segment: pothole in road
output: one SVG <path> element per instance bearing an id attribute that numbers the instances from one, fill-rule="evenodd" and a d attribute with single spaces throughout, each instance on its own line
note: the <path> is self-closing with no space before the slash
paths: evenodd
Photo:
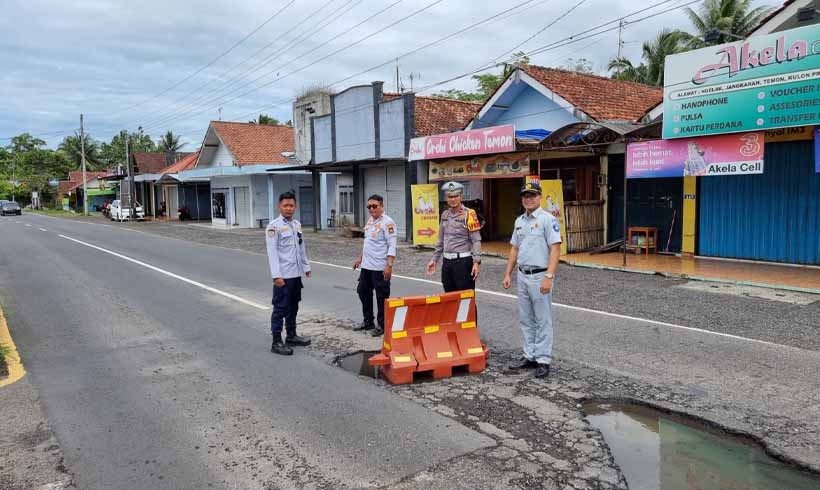
<path id="1" fill-rule="evenodd" d="M 760 445 L 750 439 L 729 434 L 687 417 L 665 413 L 645 406 L 629 404 L 586 403 L 583 409 L 589 423 L 601 431 L 632 490 L 666 490 L 686 488 L 734 488 L 748 490 L 788 489 L 793 490 L 815 490 L 820 487 L 820 476 L 808 473 L 768 456 Z"/>
<path id="2" fill-rule="evenodd" d="M 346 371 L 362 376 L 378 379 L 380 376 L 380 370 L 379 366 L 370 366 L 367 361 L 373 356 L 379 353 L 379 351 L 360 351 L 347 355 L 337 357 L 335 362 L 340 367 Z M 415 384 L 428 382 L 439 381 L 433 377 L 433 371 L 415 372 L 413 381 Z M 457 366 L 452 369 L 452 377 L 470 376 L 467 366 Z"/>
<path id="3" fill-rule="evenodd" d="M 355 353 L 339 357 L 336 360 L 337 365 L 343 369 L 358 375 L 374 378 L 378 378 L 380 368 L 377 366 L 370 366 L 367 361 L 373 356 L 379 353 L 376 351 L 361 351 Z"/>

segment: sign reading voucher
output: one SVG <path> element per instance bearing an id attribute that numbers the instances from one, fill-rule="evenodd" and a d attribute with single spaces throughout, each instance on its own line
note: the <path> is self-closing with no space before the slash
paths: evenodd
<path id="1" fill-rule="evenodd" d="M 820 25 L 812 25 L 786 31 L 668 56 L 665 63 L 664 92 L 663 138 L 667 139 L 820 124 L 820 29 Z"/>
<path id="2" fill-rule="evenodd" d="M 479 129 L 415 138 L 411 139 L 408 160 L 413 161 L 495 153 L 502 153 L 515 151 L 515 130 L 513 125 L 505 125 Z"/>
<path id="3" fill-rule="evenodd" d="M 627 146 L 627 178 L 644 178 L 759 174 L 763 173 L 764 143 L 764 132 L 748 133 L 720 135 L 707 137 L 667 140 L 656 140 L 631 143 Z"/>

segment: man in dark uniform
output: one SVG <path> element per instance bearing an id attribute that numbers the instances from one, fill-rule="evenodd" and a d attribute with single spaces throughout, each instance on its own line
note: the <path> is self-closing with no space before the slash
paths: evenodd
<path id="1" fill-rule="evenodd" d="M 434 255 L 427 265 L 427 274 L 431 275 L 435 272 L 437 263 L 440 257 L 444 258 L 442 268 L 442 282 L 445 292 L 474 289 L 480 270 L 481 239 L 480 232 L 481 226 L 476 212 L 462 205 L 463 185 L 456 182 L 449 182 L 441 186 L 447 197 L 448 209 L 443 212 L 441 216 L 438 242 L 435 249 Z"/>
<path id="2" fill-rule="evenodd" d="M 303 286 L 301 276 L 311 277 L 311 270 L 302 234 L 301 223 L 293 218 L 296 210 L 295 195 L 290 191 L 279 196 L 280 216 L 273 220 L 266 228 L 266 241 L 268 260 L 273 283 L 273 309 L 271 320 L 272 345 L 271 352 L 282 355 L 293 355 L 291 345 L 300 346 L 310 345 L 310 339 L 296 334 L 296 319 Z M 281 335 L 284 322 L 287 334 L 284 344 Z"/>

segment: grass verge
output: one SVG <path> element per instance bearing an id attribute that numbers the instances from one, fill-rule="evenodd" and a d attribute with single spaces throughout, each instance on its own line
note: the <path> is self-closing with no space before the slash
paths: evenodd
<path id="1" fill-rule="evenodd" d="M 11 355 L 11 348 L 4 344 L 0 344 L 0 377 L 4 377 L 9 375 L 8 365 L 6 361 L 7 356 Z"/>

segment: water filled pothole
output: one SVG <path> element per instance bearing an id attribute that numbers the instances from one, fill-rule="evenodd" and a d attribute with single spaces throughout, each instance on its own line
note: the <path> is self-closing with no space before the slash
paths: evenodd
<path id="1" fill-rule="evenodd" d="M 767 455 L 759 445 L 750 439 L 731 435 L 686 417 L 669 414 L 648 407 L 631 404 L 611 404 L 589 403 L 584 405 L 584 412 L 590 424 L 601 431 L 625 477 L 631 490 L 726 489 L 751 490 L 817 490 L 820 486 L 820 477 L 790 466 Z"/>
<path id="2" fill-rule="evenodd" d="M 371 352 L 363 351 L 340 357 L 336 361 L 339 366 L 345 370 L 361 376 L 365 376 L 375 378 L 379 378 L 379 366 L 371 366 L 368 364 L 368 360 L 379 352 L 375 351 Z"/>

